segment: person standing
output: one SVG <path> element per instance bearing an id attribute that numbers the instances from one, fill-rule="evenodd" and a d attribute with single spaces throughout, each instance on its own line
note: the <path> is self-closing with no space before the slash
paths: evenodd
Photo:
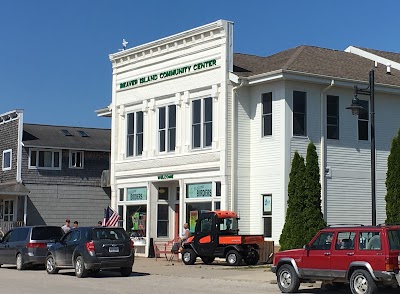
<path id="1" fill-rule="evenodd" d="M 188 223 L 184 223 L 183 228 L 183 230 L 179 238 L 179 240 L 182 244 L 187 241 L 187 240 L 190 236 L 190 232 Z"/>
<path id="2" fill-rule="evenodd" d="M 77 228 L 78 226 L 78 221 L 74 221 L 73 225 L 73 229 Z"/>
<path id="3" fill-rule="evenodd" d="M 64 233 L 68 233 L 71 229 L 70 224 L 70 219 L 66 219 L 65 223 L 62 227 L 62 228 L 64 232 Z"/>

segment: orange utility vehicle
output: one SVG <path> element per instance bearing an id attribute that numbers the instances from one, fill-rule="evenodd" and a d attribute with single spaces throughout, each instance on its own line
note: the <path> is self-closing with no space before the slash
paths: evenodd
<path id="1" fill-rule="evenodd" d="M 195 263 L 197 257 L 200 257 L 205 264 L 211 264 L 216 257 L 221 258 L 225 258 L 229 265 L 238 265 L 242 260 L 249 265 L 254 265 L 258 263 L 259 259 L 259 247 L 264 240 L 263 235 L 239 235 L 238 223 L 239 217 L 235 212 L 229 211 L 208 211 L 201 213 L 196 223 L 194 236 L 189 237 L 188 241 L 183 244 L 182 255 L 183 262 L 187 265 L 191 265 Z"/>

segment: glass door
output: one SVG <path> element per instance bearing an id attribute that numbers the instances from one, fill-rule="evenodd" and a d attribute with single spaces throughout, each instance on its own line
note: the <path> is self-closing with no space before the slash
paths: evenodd
<path id="1" fill-rule="evenodd" d="M 3 220 L 6 221 L 14 221 L 14 200 L 5 200 L 4 203 L 4 209 Z"/>

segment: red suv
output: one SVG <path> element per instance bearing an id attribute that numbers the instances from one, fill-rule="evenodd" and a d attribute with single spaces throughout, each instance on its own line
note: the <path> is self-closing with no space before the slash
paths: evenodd
<path id="1" fill-rule="evenodd" d="M 352 293 L 376 293 L 378 286 L 399 287 L 400 283 L 399 269 L 400 265 L 400 226 L 383 225 L 379 226 L 331 226 L 319 231 L 309 244 L 305 245 L 302 249 L 286 250 L 275 254 L 272 270 L 277 276 L 277 283 L 280 289 L 284 293 L 296 292 L 302 282 L 321 281 L 328 287 L 334 287 L 349 283 Z"/>

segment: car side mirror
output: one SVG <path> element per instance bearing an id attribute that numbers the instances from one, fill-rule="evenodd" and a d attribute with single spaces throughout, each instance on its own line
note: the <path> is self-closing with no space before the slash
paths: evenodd
<path id="1" fill-rule="evenodd" d="M 310 248 L 308 244 L 307 244 L 303 246 L 303 249 L 308 250 L 306 251 L 310 250 Z"/>

